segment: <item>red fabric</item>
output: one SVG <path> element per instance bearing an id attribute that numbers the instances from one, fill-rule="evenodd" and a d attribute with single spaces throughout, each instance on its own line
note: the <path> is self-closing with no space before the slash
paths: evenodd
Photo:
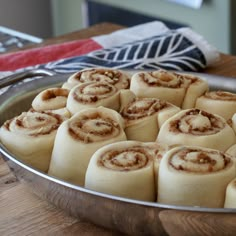
<path id="1" fill-rule="evenodd" d="M 39 64 L 42 64 L 61 59 L 76 56 L 82 55 L 101 48 L 103 47 L 91 39 L 85 39 L 83 40 L 78 40 L 64 43 L 60 44 L 56 44 L 32 49 L 23 50 L 18 52 L 0 55 L 0 71 L 9 71 L 18 69 Z"/>

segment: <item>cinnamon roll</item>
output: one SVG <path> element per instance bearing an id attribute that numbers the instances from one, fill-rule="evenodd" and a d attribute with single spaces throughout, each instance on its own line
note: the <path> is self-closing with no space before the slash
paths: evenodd
<path id="1" fill-rule="evenodd" d="M 167 120 L 161 127 L 158 134 L 157 141 L 167 143 L 171 146 L 184 145 L 194 145 L 216 149 L 223 151 L 225 151 L 231 146 L 236 143 L 236 136 L 233 130 L 227 123 L 224 118 L 220 117 L 220 116 L 196 109 L 187 109 L 179 112 Z"/>
<path id="2" fill-rule="evenodd" d="M 158 98 L 164 100 L 173 104 L 179 107 L 183 107 L 185 109 L 194 107 L 195 103 L 197 97 L 202 95 L 206 91 L 208 90 L 208 84 L 203 80 L 197 77 L 181 74 L 176 73 L 163 70 L 159 70 L 151 72 L 139 72 L 133 75 L 131 79 L 130 89 L 134 92 L 137 97 L 147 97 Z"/>
<path id="3" fill-rule="evenodd" d="M 119 111 L 120 106 L 119 91 L 116 87 L 111 84 L 104 82 L 87 82 L 89 83 L 84 83 L 74 87 L 70 92 L 68 97 L 67 104 L 67 109 L 73 114 L 85 108 L 92 107 L 97 107 L 102 106 L 113 109 L 117 111 Z"/>
<path id="4" fill-rule="evenodd" d="M 150 142 L 155 141 L 158 133 L 159 129 L 164 122 L 164 121 L 175 114 L 180 111 L 180 108 L 163 100 L 155 98 L 136 98 L 124 108 L 121 112 L 121 114 L 125 121 L 125 130 L 127 137 L 127 139 L 141 141 L 146 142 Z"/>
<path id="5" fill-rule="evenodd" d="M 236 94 L 230 92 L 222 91 L 211 91 L 206 93 L 197 99 L 196 104 L 196 108 L 217 114 L 223 117 L 227 120 L 231 119 L 234 114 L 235 112 L 236 114 Z"/>
<path id="6" fill-rule="evenodd" d="M 147 148 L 142 145 L 142 143 L 135 141 L 123 141 L 104 146 L 94 153 L 89 163 L 85 180 L 85 187 L 92 190 L 105 193 L 128 198 L 147 201 L 155 201 L 155 190 L 153 166 L 153 160 Z"/>
<path id="7" fill-rule="evenodd" d="M 1 141 L 11 153 L 13 153 L 18 159 L 23 161 L 27 164 L 39 170 L 46 172 L 48 169 L 52 152 L 54 141 L 58 127 L 60 126 L 63 121 L 63 117 L 60 116 L 51 112 L 45 112 L 27 111 L 29 112 L 24 112 L 10 120 L 6 121 L 3 125 L 0 130 L 0 137 Z"/>
<path id="8" fill-rule="evenodd" d="M 67 99 L 69 92 L 69 90 L 61 88 L 50 88 L 45 90 L 44 90 L 38 94 L 37 95 L 33 100 L 32 103 L 32 108 L 37 111 L 54 110 L 60 109 L 66 107 Z"/>
<path id="9" fill-rule="evenodd" d="M 123 71 L 114 69 L 104 68 L 89 68 L 82 70 L 75 73 L 68 78 L 67 82 L 63 84 L 63 87 L 66 88 L 70 89 L 77 85 L 82 83 L 93 82 L 106 82 L 113 85 L 119 89 L 128 89 L 130 85 L 130 75 L 129 75 Z"/>
<path id="10" fill-rule="evenodd" d="M 66 118 L 66 119 L 70 118 L 71 115 L 69 111 L 66 107 L 67 100 L 69 92 L 69 90 L 68 89 L 58 88 L 49 88 L 42 91 L 38 94 L 36 96 L 33 100 L 32 103 L 32 109 L 36 111 L 49 111 L 62 116 Z"/>
<path id="11" fill-rule="evenodd" d="M 236 208 L 236 178 L 234 178 L 228 185 L 226 191 L 225 199 L 224 208 Z"/>
<path id="12" fill-rule="evenodd" d="M 59 127 L 55 140 L 48 174 L 60 178 L 69 182 L 83 186 L 85 174 L 90 159 L 93 153 L 99 148 L 107 144 L 119 141 L 126 140 L 126 136 L 123 129 L 124 126 L 122 118 L 118 112 L 104 107 L 99 107 L 97 108 L 89 108 L 79 112 L 66 121 Z"/>
<path id="13" fill-rule="evenodd" d="M 181 147 L 176 147 L 168 151 L 163 157 L 160 163 L 158 181 L 158 202 L 166 204 L 190 206 L 209 207 L 213 207 L 220 208 L 224 206 L 225 194 L 226 188 L 228 184 L 236 175 L 235 171 L 236 171 L 233 161 L 224 153 L 214 149 L 204 148 L 196 146 L 179 146 Z"/>

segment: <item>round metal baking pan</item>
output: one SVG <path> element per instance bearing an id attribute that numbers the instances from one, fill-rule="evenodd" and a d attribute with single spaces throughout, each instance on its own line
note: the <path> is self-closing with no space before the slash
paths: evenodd
<path id="1" fill-rule="evenodd" d="M 68 183 L 59 179 L 54 178 L 31 167 L 20 161 L 0 143 L 0 151 L 12 171 L 19 180 L 30 188 L 37 195 L 69 213 L 71 215 L 85 219 L 95 224 L 121 232 L 130 235 L 225 235 L 236 235 L 236 209 L 212 208 L 191 207 L 170 205 L 134 200 L 101 193 L 89 190 L 85 188 Z M 28 109 L 34 97 L 42 90 L 49 87 L 59 86 L 67 79 L 69 75 L 52 75 L 28 82 L 16 84 L 8 89 L 4 94 L 0 95 L 0 126 L 4 121 L 13 117 Z M 197 75 L 208 81 L 211 89 L 236 92 L 236 79 L 197 73 L 191 73 Z"/>

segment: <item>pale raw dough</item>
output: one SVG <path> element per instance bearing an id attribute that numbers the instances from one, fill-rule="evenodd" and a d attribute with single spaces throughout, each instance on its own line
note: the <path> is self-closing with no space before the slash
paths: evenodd
<path id="1" fill-rule="evenodd" d="M 158 133 L 161 126 L 167 119 L 175 114 L 180 111 L 180 108 L 174 105 L 159 99 L 155 98 L 137 98 L 132 101 L 125 107 L 121 110 L 121 114 L 125 121 L 125 130 L 128 140 L 134 140 L 146 142 L 150 142 L 155 141 Z"/>
<path id="2" fill-rule="evenodd" d="M 211 148 L 223 151 L 225 151 L 231 146 L 236 143 L 236 136 L 233 130 L 222 117 L 212 114 L 196 109 L 187 109 L 179 112 L 170 118 L 161 126 L 157 139 L 158 142 L 163 142 L 169 144 L 170 146 L 185 145 L 198 145 L 198 146 Z"/>
<path id="3" fill-rule="evenodd" d="M 139 72 L 134 74 L 131 78 L 130 90 L 134 92 L 137 97 L 145 97 L 158 98 L 164 100 L 184 109 L 194 108 L 196 100 L 199 96 L 203 95 L 209 88 L 208 83 L 203 79 L 199 77 L 188 74 L 180 73 L 182 74 L 163 70 L 159 70 L 151 72 Z"/>
<path id="4" fill-rule="evenodd" d="M 126 140 L 126 136 L 123 129 L 124 127 L 123 120 L 118 112 L 104 107 L 99 107 L 97 108 L 89 108 L 80 112 L 79 112 L 63 123 L 59 128 L 56 136 L 48 174 L 75 184 L 82 186 L 84 185 L 84 181 L 85 175 L 89 161 L 94 152 L 101 147 L 107 144 L 119 141 Z"/>
<path id="5" fill-rule="evenodd" d="M 226 188 L 228 184 L 236 175 L 236 168 L 231 158 L 219 151 L 214 149 L 203 148 L 196 146 L 182 146 L 180 147 L 176 147 L 167 152 L 163 157 L 160 163 L 158 182 L 158 202 L 166 204 L 186 206 L 211 207 L 218 207 L 220 208 L 224 206 L 225 194 Z"/>
<path id="6" fill-rule="evenodd" d="M 75 86 L 86 82 L 105 82 L 109 83 L 113 85 L 119 89 L 128 89 L 130 85 L 130 75 L 127 73 L 123 71 L 114 69 L 106 68 L 86 68 L 71 75 L 68 79 L 63 85 L 62 87 L 65 88 L 71 89 Z"/>
<path id="7" fill-rule="evenodd" d="M 232 180 L 228 185 L 226 190 L 226 194 L 225 199 L 224 208 L 236 208 L 236 178 Z"/>
<path id="8" fill-rule="evenodd" d="M 89 163 L 86 174 L 85 185 L 86 188 L 96 191 L 133 199 L 148 201 L 155 201 L 156 198 L 155 193 L 155 188 L 153 166 L 153 161 L 151 156 L 146 147 L 143 147 L 142 143 L 135 141 L 123 141 L 104 146 L 94 153 Z"/>
<path id="9" fill-rule="evenodd" d="M 32 103 L 32 108 L 37 111 L 51 110 L 55 110 L 64 108 L 66 107 L 67 99 L 69 92 L 69 90 L 61 88 L 51 88 L 44 90 L 38 94 L 37 95 L 33 100 Z"/>
<path id="10" fill-rule="evenodd" d="M 102 106 L 113 109 L 117 111 L 119 111 L 120 105 L 120 96 L 119 91 L 116 87 L 111 84 L 104 82 L 87 82 L 89 83 L 84 83 L 76 86 L 72 88 L 69 94 L 66 107 L 72 113 L 70 114 L 74 114 L 81 110 L 89 108 Z"/>
<path id="11" fill-rule="evenodd" d="M 135 93 L 136 96 L 142 98 L 158 98 L 164 100 L 173 104 L 180 107 L 182 104 L 185 94 L 185 89 L 187 85 L 187 81 L 185 81 L 181 78 L 170 72 L 162 70 L 150 72 L 138 72 L 134 74 L 131 78 L 130 90 Z"/>
<path id="12" fill-rule="evenodd" d="M 190 83 L 187 88 L 186 91 L 184 99 L 182 105 L 181 109 L 187 109 L 194 108 L 197 100 L 202 95 L 209 90 L 209 86 L 207 82 L 203 79 L 199 77 L 191 75 L 185 74 L 183 74 L 183 75 L 185 79 L 190 81 Z"/>
<path id="13" fill-rule="evenodd" d="M 196 108 L 209 112 L 217 114 L 221 116 L 227 120 L 231 119 L 234 114 L 235 112 L 236 114 L 236 94 L 228 92 L 222 91 L 210 91 L 198 98 L 196 102 Z"/>
<path id="14" fill-rule="evenodd" d="M 0 139 L 3 144 L 16 158 L 33 167 L 44 172 L 47 172 L 49 165 L 52 151 L 57 130 L 61 123 L 63 122 L 64 118 L 49 112 L 42 112 L 30 111 L 28 112 L 24 112 L 18 116 L 4 123 L 0 130 Z"/>

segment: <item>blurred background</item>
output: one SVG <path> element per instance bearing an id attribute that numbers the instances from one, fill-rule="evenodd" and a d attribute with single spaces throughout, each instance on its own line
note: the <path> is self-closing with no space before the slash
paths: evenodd
<path id="1" fill-rule="evenodd" d="M 44 39 L 56 36 L 78 30 L 100 22 L 111 22 L 126 26 L 130 26 L 154 20 L 161 20 L 170 28 L 175 28 L 187 26 L 204 36 L 208 41 L 220 51 L 224 53 L 236 54 L 235 36 L 236 16 L 234 13 L 236 9 L 236 1 L 234 0 L 179 0 L 108 0 L 70 0 L 68 1 L 62 0 L 0 0 L 0 25 Z"/>

